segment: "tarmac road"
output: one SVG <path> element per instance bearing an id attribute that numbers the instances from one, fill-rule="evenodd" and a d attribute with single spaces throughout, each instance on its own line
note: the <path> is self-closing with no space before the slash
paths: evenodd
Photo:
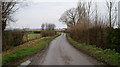
<path id="1" fill-rule="evenodd" d="M 62 33 L 59 37 L 55 38 L 49 45 L 48 49 L 43 51 L 43 53 L 39 53 L 32 57 L 30 61 L 31 61 L 30 65 L 101 65 L 101 63 L 92 58 L 81 52 L 75 48 L 71 45 L 70 44 L 67 40 L 66 38 L 66 34 L 64 33 Z"/>

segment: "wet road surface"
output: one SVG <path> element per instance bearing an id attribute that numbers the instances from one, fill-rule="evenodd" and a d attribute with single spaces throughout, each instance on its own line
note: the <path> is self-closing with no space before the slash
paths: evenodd
<path id="1" fill-rule="evenodd" d="M 100 65 L 100 63 L 94 59 L 84 54 L 75 48 L 71 45 L 69 43 L 66 38 L 66 34 L 62 33 L 59 37 L 55 38 L 49 45 L 48 49 L 43 51 L 43 53 L 39 53 L 34 56 L 29 60 L 31 61 L 30 65 Z"/>

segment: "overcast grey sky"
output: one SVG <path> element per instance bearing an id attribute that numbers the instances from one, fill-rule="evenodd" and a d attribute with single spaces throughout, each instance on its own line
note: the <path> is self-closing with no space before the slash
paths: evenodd
<path id="1" fill-rule="evenodd" d="M 29 2 L 27 7 L 26 5 L 25 7 L 20 9 L 19 11 L 14 14 L 14 16 L 17 21 L 15 23 L 11 23 L 6 27 L 9 28 L 33 28 L 31 29 L 41 28 L 41 24 L 44 23 L 54 23 L 56 26 L 56 28 L 66 28 L 66 25 L 64 23 L 60 22 L 59 21 L 60 16 L 67 10 L 71 8 L 72 8 L 76 7 L 79 0 L 75 0 L 74 2 L 74 0 L 70 0 L 70 3 L 68 0 L 64 0 L 68 2 L 66 2 L 59 0 L 55 2 L 50 2 L 50 1 L 55 1 L 53 0 L 47 1 L 49 0 L 33 0 L 37 2 L 31 2 L 33 1 L 31 0 L 30 4 Z M 106 10 L 105 4 L 101 3 L 100 2 L 100 7 L 99 5 L 100 10 L 98 8 L 98 11 L 102 11 L 101 12 L 102 14 L 99 14 L 101 15 L 103 14 L 104 16 L 105 10 L 106 12 L 105 8 Z M 103 1 L 105 0 L 100 0 Z M 44 2 L 41 2 L 42 1 Z M 60 1 L 62 2 L 59 2 Z M 93 8 L 94 10 L 94 7 Z"/>
<path id="2" fill-rule="evenodd" d="M 17 12 L 14 14 L 15 19 L 16 19 L 18 20 L 14 23 L 10 23 L 12 24 L 8 25 L 8 28 L 24 28 L 22 27 L 31 28 L 41 28 L 41 24 L 44 23 L 54 23 L 56 26 L 56 28 L 66 28 L 66 25 L 64 23 L 60 22 L 59 23 L 59 19 L 63 12 L 69 9 L 77 6 L 77 2 L 34 2 L 36 3 L 32 3 L 30 4 L 28 3 L 29 6 L 25 6 L 27 7 L 21 9 Z"/>

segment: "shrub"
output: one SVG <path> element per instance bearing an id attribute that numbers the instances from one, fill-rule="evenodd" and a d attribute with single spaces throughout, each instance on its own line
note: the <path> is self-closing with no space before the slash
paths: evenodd
<path id="1" fill-rule="evenodd" d="M 115 29 L 111 28 L 113 29 L 109 29 L 107 39 L 107 41 L 109 45 L 107 47 L 111 49 L 114 49 L 118 52 L 120 52 L 120 29 Z"/>
<path id="2" fill-rule="evenodd" d="M 102 25 L 100 26 L 94 26 L 90 28 L 88 28 L 88 29 L 83 26 L 84 25 L 77 24 L 77 25 L 72 27 L 71 29 L 70 27 L 70 36 L 75 40 L 81 43 L 84 43 L 97 46 L 98 47 L 105 49 L 114 49 L 118 52 L 120 52 L 120 29 L 109 28 L 107 27 L 102 27 Z"/>
<path id="3" fill-rule="evenodd" d="M 67 38 L 70 43 L 77 48 L 89 55 L 95 58 L 100 61 L 107 63 L 109 65 L 117 65 L 114 67 L 118 66 L 119 67 L 120 65 L 120 59 L 119 61 L 120 57 L 120 53 L 119 53 L 114 50 L 109 49 L 105 49 L 105 50 L 97 47 L 93 45 L 83 44 L 73 40 L 68 34 L 67 37 Z"/>
<path id="4" fill-rule="evenodd" d="M 82 25 L 77 25 L 73 27 L 72 27 L 70 31 L 71 36 L 73 39 L 82 43 L 88 43 L 86 44 L 96 45 L 96 46 L 104 48 L 106 43 L 106 32 L 105 28 L 101 28 L 100 26 L 97 26 L 87 29 Z M 73 37 L 73 35 L 74 35 L 74 36 Z"/>
<path id="5" fill-rule="evenodd" d="M 14 31 L 10 30 L 8 31 L 4 31 L 2 37 L 2 42 L 3 46 L 2 44 L 3 50 L 9 49 L 7 48 L 10 48 L 10 46 L 17 46 L 21 44 L 22 43 L 23 35 L 24 37 L 24 32 L 16 30 L 12 30 Z"/>
<path id="6" fill-rule="evenodd" d="M 40 34 L 42 32 L 40 31 L 33 31 L 33 33 L 35 33 L 38 34 L 36 33 Z"/>
<path id="7" fill-rule="evenodd" d="M 41 33 L 42 37 L 51 36 L 55 35 L 56 33 L 56 31 L 52 30 L 45 30 L 47 31 L 42 31 Z"/>

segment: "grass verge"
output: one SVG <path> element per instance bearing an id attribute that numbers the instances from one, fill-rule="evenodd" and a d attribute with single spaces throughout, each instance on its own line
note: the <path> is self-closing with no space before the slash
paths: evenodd
<path id="1" fill-rule="evenodd" d="M 103 62 L 109 65 L 114 65 L 120 67 L 120 53 L 115 52 L 115 50 L 105 49 L 104 51 L 102 48 L 98 48 L 98 47 L 92 45 L 82 44 L 73 40 L 70 36 L 71 35 L 67 34 L 67 38 L 68 40 L 72 45 L 78 49 L 79 49 L 84 52 L 98 60 Z"/>
<path id="2" fill-rule="evenodd" d="M 3 65 L 7 65 L 9 62 L 13 62 L 21 59 L 36 52 L 41 50 L 44 49 L 45 45 L 49 43 L 51 40 L 60 35 L 61 34 L 58 34 L 54 36 L 45 37 L 31 41 L 19 46 L 15 47 L 11 50 L 5 53 L 3 53 L 2 62 Z"/>
<path id="3" fill-rule="evenodd" d="M 23 38 L 23 42 L 30 41 L 31 40 L 38 39 L 42 37 L 41 34 L 29 33 L 25 34 L 24 34 Z"/>

